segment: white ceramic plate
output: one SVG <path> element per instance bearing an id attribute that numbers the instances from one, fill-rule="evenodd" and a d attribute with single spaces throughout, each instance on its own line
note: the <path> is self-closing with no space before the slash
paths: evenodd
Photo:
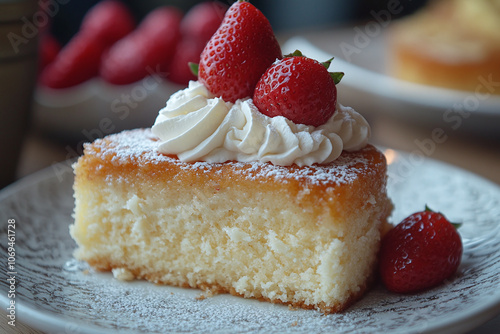
<path id="1" fill-rule="evenodd" d="M 387 50 L 387 28 L 379 26 L 377 30 L 372 28 L 369 36 L 365 26 L 340 29 L 328 30 L 306 34 L 289 39 L 283 46 L 284 53 L 290 53 L 299 48 L 306 56 L 322 61 L 336 56 L 329 70 L 345 72 L 345 75 L 338 86 L 340 102 L 362 111 L 365 116 L 372 117 L 382 114 L 435 128 L 439 126 L 448 132 L 467 133 L 490 137 L 500 137 L 500 96 L 488 94 L 487 88 L 480 88 L 479 93 L 453 90 L 417 84 L 397 79 L 388 75 L 387 65 L 391 57 Z"/>
<path id="2" fill-rule="evenodd" d="M 427 204 L 432 208 L 446 213 L 452 221 L 463 221 L 460 231 L 464 244 L 463 260 L 456 275 L 443 285 L 426 292 L 410 296 L 388 293 L 382 286 L 377 286 L 360 301 L 343 313 L 325 316 L 318 312 L 309 310 L 291 310 L 283 306 L 225 295 L 200 300 L 201 291 L 159 286 L 142 281 L 124 282 L 114 280 L 111 274 L 92 272 L 85 264 L 71 259 L 75 245 L 68 233 L 68 227 L 72 222 L 72 174 L 69 170 L 70 161 L 37 173 L 3 190 L 0 194 L 0 241 L 2 270 L 6 271 L 7 223 L 9 218 L 16 220 L 15 269 L 17 273 L 16 302 L 18 320 L 50 333 L 118 333 L 141 332 L 149 333 L 188 332 L 257 333 L 300 332 L 317 333 L 326 331 L 338 333 L 462 333 L 480 325 L 500 312 L 500 187 L 472 174 L 450 166 L 388 150 L 387 154 L 393 161 L 389 169 L 389 191 L 396 208 L 391 219 L 398 221 Z M 7 295 L 9 283 L 1 279 L 0 306 L 5 310 L 10 300 Z"/>
<path id="3" fill-rule="evenodd" d="M 160 108 L 164 107 L 171 94 L 185 87 L 170 82 L 158 76 L 149 76 L 139 81 L 128 85 L 112 85 L 99 78 L 94 78 L 76 86 L 64 89 L 52 89 L 41 86 L 37 87 L 34 97 L 34 125 L 43 132 L 65 139 L 91 141 L 99 137 L 127 129 L 152 126 Z"/>

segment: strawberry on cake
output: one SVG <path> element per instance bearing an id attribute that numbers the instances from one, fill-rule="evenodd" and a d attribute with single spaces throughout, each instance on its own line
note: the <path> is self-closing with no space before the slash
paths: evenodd
<path id="1" fill-rule="evenodd" d="M 342 311 L 366 292 L 374 275 L 381 237 L 388 228 L 387 219 L 392 207 L 386 192 L 386 162 L 382 153 L 368 143 L 370 128 L 365 119 L 352 109 L 338 104 L 335 86 L 343 74 L 327 72 L 330 61 L 323 64 L 298 54 L 283 57 L 268 20 L 250 2 L 238 1 L 229 8 L 221 25 L 201 54 L 198 79 L 170 97 L 151 129 L 138 129 L 115 134 L 86 145 L 83 155 L 75 165 L 75 223 L 69 229 L 78 246 L 74 257 L 86 261 L 96 269 L 113 271 L 117 278 L 134 278 L 183 287 L 197 288 L 318 310 L 329 313 Z"/>

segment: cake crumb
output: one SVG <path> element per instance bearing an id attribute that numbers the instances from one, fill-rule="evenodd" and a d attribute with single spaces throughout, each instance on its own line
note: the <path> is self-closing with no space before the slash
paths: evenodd
<path id="1" fill-rule="evenodd" d="M 297 320 L 295 321 L 290 325 L 294 327 L 298 325 L 298 321 Z"/>
<path id="2" fill-rule="evenodd" d="M 135 277 L 128 269 L 124 268 L 113 268 L 112 271 L 114 278 L 123 281 L 130 281 L 135 279 Z"/>
<path id="3" fill-rule="evenodd" d="M 207 298 L 213 297 L 215 295 L 217 291 L 212 290 L 214 289 L 207 288 L 203 290 L 203 291 L 200 295 L 195 298 L 198 300 L 203 300 Z"/>

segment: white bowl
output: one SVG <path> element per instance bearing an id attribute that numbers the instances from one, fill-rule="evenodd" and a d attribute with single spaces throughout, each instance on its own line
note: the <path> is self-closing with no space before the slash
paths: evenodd
<path id="1" fill-rule="evenodd" d="M 185 87 L 169 82 L 159 76 L 149 76 L 137 82 L 127 85 L 112 85 L 99 78 L 95 78 L 73 87 L 62 89 L 52 89 L 41 86 L 37 87 L 34 98 L 34 126 L 45 133 L 69 140 L 79 140 L 92 141 L 98 137 L 128 129 L 143 127 L 150 127 L 154 122 L 160 108 L 164 106 L 171 94 Z"/>

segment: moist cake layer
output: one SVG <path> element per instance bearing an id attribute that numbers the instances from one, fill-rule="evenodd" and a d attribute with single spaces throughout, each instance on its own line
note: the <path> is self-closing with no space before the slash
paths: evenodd
<path id="1" fill-rule="evenodd" d="M 371 145 L 357 152 L 342 154 L 340 158 L 329 164 L 304 167 L 290 166 L 275 166 L 269 163 L 253 163 L 231 162 L 216 164 L 202 162 L 184 163 L 172 156 L 163 155 L 155 151 L 159 141 L 147 130 L 131 130 L 86 145 L 84 154 L 75 165 L 75 222 L 70 231 L 78 246 L 75 256 L 100 270 L 116 270 L 127 276 L 178 286 L 208 289 L 308 308 L 316 308 L 328 313 L 343 310 L 366 290 L 375 265 L 381 235 L 386 228 L 386 219 L 392 207 L 386 193 L 386 163 L 383 155 Z"/>

